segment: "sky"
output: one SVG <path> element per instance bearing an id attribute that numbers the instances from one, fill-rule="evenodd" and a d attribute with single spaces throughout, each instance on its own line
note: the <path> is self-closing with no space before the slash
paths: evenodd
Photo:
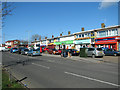
<path id="1" fill-rule="evenodd" d="M 12 15 L 6 17 L 4 25 L 6 25 L 2 28 L 3 32 L 1 33 L 5 35 L 5 41 L 10 40 L 18 39 L 21 40 L 28 40 L 28 36 L 30 40 L 31 38 L 31 36 L 35 34 L 38 34 L 42 36 L 46 36 L 49 38 L 51 38 L 53 34 L 54 36 L 55 37 L 60 36 L 60 32 L 61 34 L 63 31 L 63 35 L 67 35 L 69 30 L 70 31 L 72 32 L 70 33 L 81 32 L 81 28 L 84 27 L 85 29 L 85 31 L 98 28 L 101 28 L 101 23 L 105 23 L 106 26 L 109 26 L 118 25 L 118 3 L 102 2 L 15 2 L 13 6 L 17 7 L 12 11 Z M 28 34 L 29 31 L 29 36 Z"/>

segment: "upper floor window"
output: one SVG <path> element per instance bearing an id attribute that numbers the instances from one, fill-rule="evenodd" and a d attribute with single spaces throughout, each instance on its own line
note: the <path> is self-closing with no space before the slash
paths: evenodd
<path id="1" fill-rule="evenodd" d="M 84 34 L 82 34 L 82 37 L 84 37 Z"/>
<path id="2" fill-rule="evenodd" d="M 81 38 L 81 34 L 80 33 L 79 38 Z"/>
<path id="3" fill-rule="evenodd" d="M 118 35 L 118 30 L 116 29 L 109 29 L 111 30 L 98 31 L 97 33 L 97 37 L 105 37 L 110 36 L 114 36 Z"/>

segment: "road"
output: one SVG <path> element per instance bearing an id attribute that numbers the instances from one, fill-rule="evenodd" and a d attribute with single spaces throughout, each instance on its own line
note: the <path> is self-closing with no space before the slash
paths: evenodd
<path id="1" fill-rule="evenodd" d="M 78 60 L 71 60 L 68 58 L 55 57 L 45 56 L 37 56 L 33 57 L 24 55 L 12 54 L 8 52 L 3 52 L 2 55 L 2 64 L 11 71 L 12 74 L 19 79 L 24 78 L 22 77 L 27 77 L 27 79 L 23 81 L 22 82 L 28 86 L 30 88 L 118 88 L 118 64 L 107 63 L 91 62 L 82 60 L 76 61 Z M 21 63 L 23 61 L 26 61 L 25 64 Z M 21 62 L 17 62 L 20 61 L 22 61 Z"/>

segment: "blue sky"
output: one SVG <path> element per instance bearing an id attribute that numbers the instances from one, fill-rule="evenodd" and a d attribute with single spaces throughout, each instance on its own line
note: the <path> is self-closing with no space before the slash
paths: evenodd
<path id="1" fill-rule="evenodd" d="M 30 34 L 30 36 L 37 34 L 51 38 L 53 34 L 55 36 L 53 37 L 59 36 L 63 31 L 63 35 L 67 35 L 68 31 L 71 31 L 71 33 L 79 32 L 81 31 L 81 27 L 84 27 L 86 31 L 87 30 L 98 28 L 102 27 L 101 26 L 101 23 L 105 23 L 106 25 L 107 26 L 118 25 L 118 7 L 117 3 L 113 4 L 105 4 L 98 2 L 74 2 L 76 3 L 70 2 L 17 2 L 13 5 L 17 7 L 16 8 L 12 13 L 14 14 L 11 16 L 7 16 L 6 20 L 5 21 L 5 25 L 3 28 L 3 33 L 5 33 L 5 41 L 9 40 L 18 39 L 26 40 L 28 39 L 28 35 L 27 30 L 31 31 Z"/>

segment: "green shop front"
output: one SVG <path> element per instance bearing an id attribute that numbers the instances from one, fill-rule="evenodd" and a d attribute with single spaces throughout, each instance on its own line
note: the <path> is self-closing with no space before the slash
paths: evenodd
<path id="1" fill-rule="evenodd" d="M 73 44 L 74 40 L 71 40 L 67 41 L 55 42 L 53 43 L 56 45 L 56 49 L 70 49 L 74 47 L 74 42 Z"/>
<path id="2" fill-rule="evenodd" d="M 77 50 L 80 50 L 80 48 L 85 47 L 89 47 L 89 46 L 91 43 L 91 39 L 86 39 L 82 40 L 76 40 L 74 41 L 75 47 Z"/>

